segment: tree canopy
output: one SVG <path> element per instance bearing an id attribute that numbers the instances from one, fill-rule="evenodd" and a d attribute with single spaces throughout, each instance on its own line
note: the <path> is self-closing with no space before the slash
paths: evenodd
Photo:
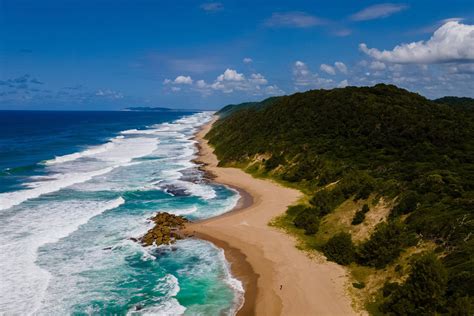
<path id="1" fill-rule="evenodd" d="M 446 290 L 437 292 L 442 298 L 441 311 L 466 301 L 472 302 L 474 282 L 474 117 L 473 99 L 449 97 L 431 101 L 417 94 L 389 85 L 379 84 L 372 87 L 350 87 L 327 90 L 316 90 L 268 99 L 262 102 L 248 103 L 241 107 L 234 105 L 217 122 L 207 136 L 222 165 L 252 166 L 266 175 L 313 193 L 308 208 L 295 215 L 294 224 L 312 234 L 324 218 L 347 199 L 363 200 L 373 194 L 397 200 L 386 223 L 379 226 L 367 241 L 361 244 L 356 251 L 355 259 L 359 264 L 382 268 L 394 261 L 405 248 L 412 245 L 414 237 L 433 242 L 438 246 L 437 253 L 443 253 L 439 263 L 447 272 Z M 362 211 L 355 220 L 355 224 L 364 221 Z"/>

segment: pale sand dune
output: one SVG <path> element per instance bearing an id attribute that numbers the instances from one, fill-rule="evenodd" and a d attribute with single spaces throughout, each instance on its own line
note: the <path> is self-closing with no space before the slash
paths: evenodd
<path id="1" fill-rule="evenodd" d="M 240 169 L 216 167 L 218 160 L 204 138 L 214 121 L 202 129 L 196 137 L 200 145 L 200 161 L 207 164 L 206 170 L 217 176 L 214 181 L 241 189 L 248 193 L 251 197 L 240 209 L 218 217 L 189 225 L 187 229 L 189 233 L 194 233 L 199 237 L 212 241 L 225 250 L 226 256 L 231 263 L 234 275 L 243 281 L 246 290 L 245 303 L 239 314 L 274 315 L 354 315 L 350 300 L 343 290 L 347 279 L 343 268 L 333 263 L 319 263 L 311 259 L 303 252 L 295 248 L 295 240 L 290 236 L 268 225 L 271 219 L 285 212 L 287 206 L 297 201 L 301 195 L 299 191 L 283 187 L 273 182 L 254 178 Z"/>

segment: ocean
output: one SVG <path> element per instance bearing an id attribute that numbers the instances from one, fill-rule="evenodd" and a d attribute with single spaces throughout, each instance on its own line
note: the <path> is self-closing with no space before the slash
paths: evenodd
<path id="1" fill-rule="evenodd" d="M 243 285 L 232 276 L 222 250 L 208 242 L 197 239 L 180 240 L 170 246 L 144 247 L 130 238 L 138 238 L 153 226 L 148 218 L 161 211 L 182 215 L 192 220 L 208 218 L 231 210 L 239 200 L 238 192 L 224 186 L 207 182 L 193 160 L 196 154 L 195 142 L 191 140 L 197 129 L 212 118 L 212 112 L 100 112 L 0 111 L 0 314 L 73 315 L 234 315 L 243 302 Z"/>

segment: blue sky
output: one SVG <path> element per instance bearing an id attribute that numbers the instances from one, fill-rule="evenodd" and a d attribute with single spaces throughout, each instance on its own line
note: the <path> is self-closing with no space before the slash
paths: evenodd
<path id="1" fill-rule="evenodd" d="M 325 1 L 182 1 L 178 0 L 90 1 L 48 1 L 0 0 L 0 109 L 54 109 L 97 110 L 120 109 L 129 106 L 160 106 L 178 108 L 216 109 L 224 105 L 311 89 L 369 85 L 381 82 L 393 83 L 431 98 L 447 95 L 474 96 L 474 2 L 465 0 L 438 1 L 422 0 L 397 2 L 339 0 Z"/>

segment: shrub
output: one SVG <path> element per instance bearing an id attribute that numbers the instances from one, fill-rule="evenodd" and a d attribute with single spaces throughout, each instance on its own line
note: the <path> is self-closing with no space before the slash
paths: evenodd
<path id="1" fill-rule="evenodd" d="M 364 221 L 365 217 L 365 213 L 364 213 L 361 211 L 357 211 L 354 216 L 353 221 L 352 219 L 351 225 L 358 225 L 362 223 Z"/>
<path id="2" fill-rule="evenodd" d="M 305 234 L 310 235 L 314 234 L 318 231 L 319 227 L 319 219 L 318 215 L 313 208 L 307 208 L 306 209 L 300 212 L 295 218 L 293 222 L 294 224 L 297 228 L 301 228 L 305 230 Z"/>
<path id="3" fill-rule="evenodd" d="M 448 315 L 459 316 L 469 316 L 474 315 L 474 298 L 467 296 L 463 296 L 465 297 L 459 297 L 457 298 L 452 302 L 448 305 L 447 312 Z"/>
<path id="4" fill-rule="evenodd" d="M 365 217 L 365 215 L 369 210 L 369 208 L 367 204 L 364 204 L 361 210 L 357 211 L 354 216 L 354 217 L 351 223 L 352 225 L 356 225 L 360 224 L 364 221 Z"/>
<path id="5" fill-rule="evenodd" d="M 364 204 L 361 210 L 364 214 L 368 212 L 370 210 L 368 204 Z"/>
<path id="6" fill-rule="evenodd" d="M 360 283 L 354 282 L 356 283 L 352 283 L 353 287 L 359 289 L 365 288 L 365 283 L 363 282 L 358 282 Z"/>
<path id="7" fill-rule="evenodd" d="M 385 282 L 383 287 L 382 288 L 382 294 L 384 298 L 389 296 L 390 295 L 400 287 L 401 286 L 397 283 L 391 282 L 386 281 L 388 282 Z"/>
<path id="8" fill-rule="evenodd" d="M 419 198 L 417 193 L 413 191 L 408 191 L 402 195 L 399 202 L 393 209 L 391 213 L 391 216 L 399 216 L 397 215 L 407 214 L 414 211 L 416 209 L 418 202 Z"/>
<path id="9" fill-rule="evenodd" d="M 287 214 L 291 216 L 295 216 L 302 212 L 303 211 L 308 207 L 302 204 L 296 204 L 298 205 L 293 205 L 288 207 L 287 212 Z"/>
<path id="10" fill-rule="evenodd" d="M 347 265 L 354 261 L 355 249 L 350 234 L 342 232 L 335 235 L 331 238 L 328 241 L 323 247 L 323 252 L 328 259 L 342 265 Z"/>
<path id="11" fill-rule="evenodd" d="M 270 171 L 274 169 L 285 162 L 284 158 L 280 155 L 272 155 L 269 159 L 264 162 L 264 166 L 266 171 Z"/>
<path id="12" fill-rule="evenodd" d="M 429 253 L 422 256 L 414 262 L 411 273 L 404 284 L 397 286 L 392 290 L 387 299 L 380 307 L 381 311 L 388 314 L 399 315 L 432 315 L 436 313 L 437 308 L 441 305 L 446 288 L 447 280 L 447 274 L 444 267 L 434 254 Z"/>
<path id="13" fill-rule="evenodd" d="M 389 223 L 382 223 L 377 226 L 370 239 L 361 245 L 358 256 L 358 261 L 363 265 L 371 266 L 377 268 L 382 268 L 384 267 L 398 257 L 403 248 L 408 242 L 407 234 L 400 222 L 391 222 Z"/>
<path id="14" fill-rule="evenodd" d="M 343 192 L 345 200 L 355 194 L 355 200 L 366 199 L 374 189 L 374 185 L 375 181 L 367 172 L 361 171 L 351 171 L 345 175 L 343 179 L 338 184 L 338 188 Z"/>
<path id="15" fill-rule="evenodd" d="M 310 202 L 314 207 L 320 217 L 321 217 L 331 212 L 332 208 L 332 206 L 334 203 L 332 194 L 327 190 L 319 190 L 313 197 L 310 201 Z"/>

